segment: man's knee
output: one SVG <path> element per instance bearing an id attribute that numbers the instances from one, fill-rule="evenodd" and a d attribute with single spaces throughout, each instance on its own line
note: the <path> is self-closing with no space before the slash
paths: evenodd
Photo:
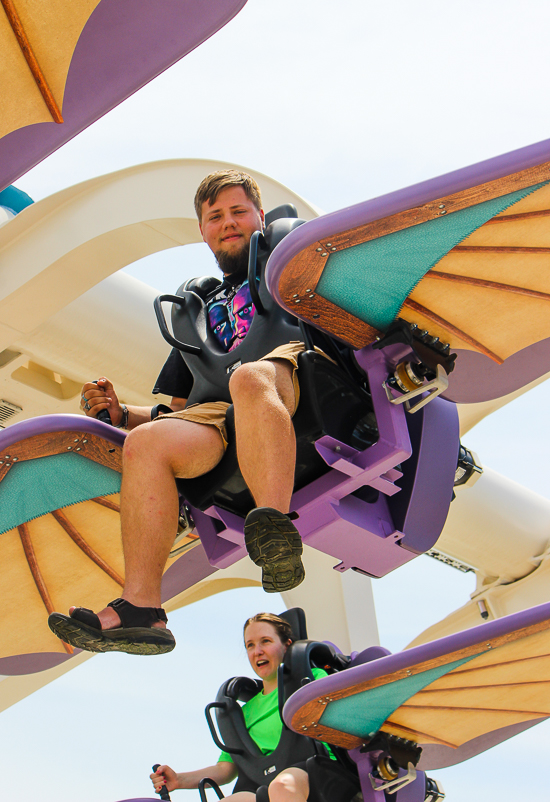
<path id="1" fill-rule="evenodd" d="M 256 362 L 246 363 L 240 366 L 232 373 L 229 384 L 229 388 L 232 399 L 243 397 L 250 398 L 250 396 L 258 393 L 262 393 L 271 388 L 275 389 L 275 373 L 265 361 L 263 362 Z"/>
<path id="2" fill-rule="evenodd" d="M 162 451 L 162 446 L 161 442 L 162 438 L 161 425 L 152 422 L 143 424 L 130 431 L 125 440 L 123 448 L 123 460 L 127 462 L 129 460 L 149 458 L 157 451 Z"/>

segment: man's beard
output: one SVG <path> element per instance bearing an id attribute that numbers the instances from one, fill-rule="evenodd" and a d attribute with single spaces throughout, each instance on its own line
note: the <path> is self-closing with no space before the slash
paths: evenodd
<path id="1" fill-rule="evenodd" d="M 226 276 L 246 276 L 248 271 L 248 265 L 250 244 L 248 242 L 239 252 L 231 254 L 224 251 L 218 251 L 215 255 L 219 267 Z"/>

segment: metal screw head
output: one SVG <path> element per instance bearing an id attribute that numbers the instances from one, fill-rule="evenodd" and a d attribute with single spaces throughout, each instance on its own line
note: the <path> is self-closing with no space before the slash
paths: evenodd
<path id="1" fill-rule="evenodd" d="M 10 455 L 6 455 L 5 458 L 7 460 L 11 459 L 10 458 Z"/>
<path id="2" fill-rule="evenodd" d="M 309 288 L 304 292 L 309 293 L 313 292 L 312 291 L 312 290 L 313 289 Z"/>
<path id="3" fill-rule="evenodd" d="M 440 205 L 439 203 L 439 207 L 440 209 L 444 209 L 445 208 L 445 204 L 444 203 L 441 203 Z"/>
<path id="4" fill-rule="evenodd" d="M 79 438 L 75 438 L 74 441 L 76 443 L 80 442 L 79 441 Z"/>
<path id="5" fill-rule="evenodd" d="M 0 465 L 3 465 L 4 463 L 4 461 L 2 460 L 0 460 Z"/>
<path id="6" fill-rule="evenodd" d="M 68 446 L 67 449 L 68 450 L 72 450 L 72 446 Z"/>
<path id="7" fill-rule="evenodd" d="M 308 297 L 311 299 L 314 299 L 315 298 L 315 294 L 310 294 Z"/>
<path id="8" fill-rule="evenodd" d="M 295 304 L 296 302 L 296 304 L 300 303 L 300 299 L 298 298 L 297 297 L 294 301 Z"/>
<path id="9" fill-rule="evenodd" d="M 444 209 L 438 213 L 441 215 L 444 215 L 448 212 Z"/>
<path id="10" fill-rule="evenodd" d="M 332 247 L 331 250 L 334 252 L 337 250 L 336 247 Z"/>
<path id="11" fill-rule="evenodd" d="M 14 462 L 19 460 L 18 459 L 17 457 L 16 457 L 14 457 L 12 461 Z"/>
<path id="12" fill-rule="evenodd" d="M 81 451 L 81 449 L 82 448 L 78 447 L 77 446 L 76 451 Z"/>
<path id="13" fill-rule="evenodd" d="M 323 251 L 323 248 L 322 247 L 318 247 L 316 250 L 319 252 Z"/>
<path id="14" fill-rule="evenodd" d="M 328 242 L 330 243 L 327 243 L 327 248 L 332 246 L 332 243 Z"/>
<path id="15" fill-rule="evenodd" d="M 298 295 L 298 294 L 292 294 L 294 295 L 291 297 L 296 298 L 300 297 Z"/>
<path id="16" fill-rule="evenodd" d="M 326 252 L 324 252 L 321 254 L 323 258 L 324 257 L 325 257 L 329 254 Z"/>
<path id="17" fill-rule="evenodd" d="M 87 439 L 83 439 L 83 444 L 85 444 L 89 441 Z"/>

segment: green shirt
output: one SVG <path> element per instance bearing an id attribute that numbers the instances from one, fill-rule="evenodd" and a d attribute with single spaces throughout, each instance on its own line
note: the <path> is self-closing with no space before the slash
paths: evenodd
<path id="1" fill-rule="evenodd" d="M 245 704 L 242 709 L 246 727 L 251 737 L 264 755 L 270 754 L 276 749 L 282 733 L 283 723 L 279 714 L 278 697 L 278 691 L 276 687 L 271 693 L 267 694 L 260 692 Z M 313 668 L 312 672 L 315 680 L 329 675 L 321 668 Z M 227 752 L 222 752 L 217 762 L 233 762 L 232 757 Z"/>

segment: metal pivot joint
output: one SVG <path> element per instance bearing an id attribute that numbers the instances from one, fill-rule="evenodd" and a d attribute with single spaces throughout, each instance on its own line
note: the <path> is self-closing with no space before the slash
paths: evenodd
<path id="1" fill-rule="evenodd" d="M 382 383 L 388 399 L 394 405 L 404 404 L 406 410 L 412 414 L 416 412 L 442 393 L 447 389 L 449 384 L 447 374 L 443 366 L 437 365 L 435 378 L 429 381 L 420 383 L 415 389 L 408 389 L 403 392 L 403 383 L 401 379 L 404 370 L 411 374 L 410 362 L 406 367 L 397 366 L 395 373 Z M 392 390 L 395 389 L 403 394 L 394 397 Z M 424 396 L 413 405 L 410 401 L 421 396 Z M 400 372 L 399 379 L 395 376 Z"/>

